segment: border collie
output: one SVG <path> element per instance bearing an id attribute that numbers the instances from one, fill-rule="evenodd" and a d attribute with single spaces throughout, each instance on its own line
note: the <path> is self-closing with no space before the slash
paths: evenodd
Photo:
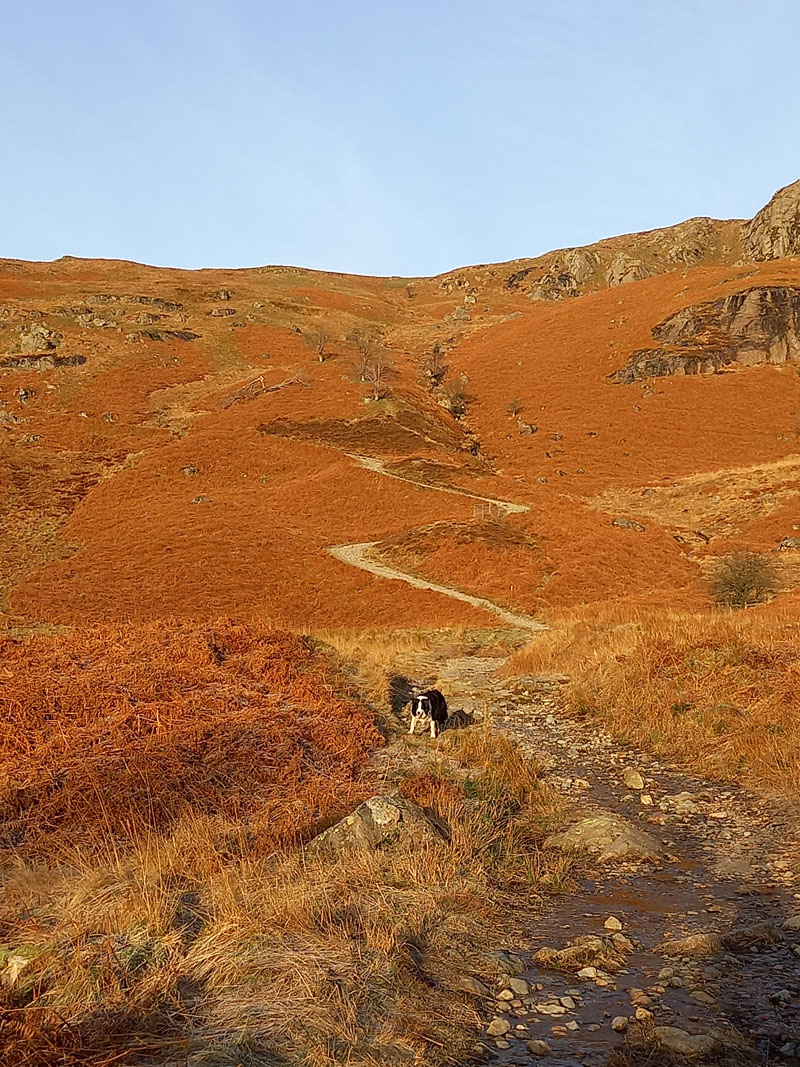
<path id="1" fill-rule="evenodd" d="M 441 728 L 447 720 L 448 716 L 446 700 L 440 691 L 431 689 L 413 697 L 411 701 L 411 721 L 409 733 L 413 735 L 417 723 L 425 724 L 429 722 L 431 738 L 436 738 Z"/>

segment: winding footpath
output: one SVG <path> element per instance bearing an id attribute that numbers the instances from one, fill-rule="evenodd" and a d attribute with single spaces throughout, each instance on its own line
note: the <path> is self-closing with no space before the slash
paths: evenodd
<path id="1" fill-rule="evenodd" d="M 441 686 L 452 709 L 492 716 L 495 727 L 511 736 L 524 753 L 545 763 L 549 779 L 577 820 L 617 820 L 652 843 L 650 855 L 618 854 L 612 862 L 590 859 L 583 864 L 577 891 L 555 898 L 532 932 L 525 951 L 496 951 L 505 972 L 493 989 L 483 985 L 484 1039 L 475 1050 L 506 1066 L 603 1067 L 619 1051 L 622 1064 L 668 1064 L 707 1062 L 738 1067 L 751 1064 L 800 1066 L 800 833 L 797 816 L 785 803 L 693 775 L 639 750 L 627 748 L 596 727 L 563 715 L 560 681 L 545 678 L 499 679 L 502 658 L 458 655 L 444 646 L 408 656 L 402 667 L 416 687 Z M 507 624 L 530 633 L 547 629 L 538 620 L 512 613 L 489 600 L 403 572 L 374 558 L 379 541 L 329 547 L 334 558 L 377 576 L 446 595 L 495 614 Z M 363 468 L 434 491 L 465 495 L 516 513 L 530 510 L 524 506 L 424 483 L 386 471 L 381 460 L 352 456 Z M 578 951 L 581 962 L 557 965 L 553 961 Z"/>
<path id="2" fill-rule="evenodd" d="M 341 562 L 368 572 L 379 578 L 402 581 L 416 588 L 441 594 L 495 614 L 509 625 L 535 632 L 546 629 L 545 625 L 529 616 L 514 613 L 485 598 L 466 593 L 456 588 L 432 582 L 405 571 L 400 570 L 378 560 L 373 556 L 379 541 L 336 545 L 328 548 L 328 553 Z M 354 460 L 363 468 L 387 477 L 406 482 L 424 490 L 446 493 L 472 499 L 498 507 L 507 513 L 520 514 L 530 510 L 528 505 L 477 495 L 461 488 L 437 486 L 387 471 L 384 462 L 376 458 L 347 453 Z"/>

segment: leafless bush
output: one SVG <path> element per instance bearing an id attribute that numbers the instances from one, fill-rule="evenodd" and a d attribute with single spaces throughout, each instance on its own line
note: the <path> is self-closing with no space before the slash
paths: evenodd
<path id="1" fill-rule="evenodd" d="M 362 381 L 371 385 L 371 398 L 376 401 L 391 393 L 391 386 L 388 380 L 393 372 L 394 362 L 383 350 L 377 350 L 366 359 Z"/>
<path id="2" fill-rule="evenodd" d="M 325 349 L 332 339 L 331 335 L 321 323 L 308 335 L 307 339 L 312 348 L 316 351 L 318 359 L 321 364 L 325 359 Z"/>
<path id="3" fill-rule="evenodd" d="M 352 330 L 347 339 L 352 342 L 356 350 L 358 357 L 356 368 L 359 380 L 363 382 L 368 381 L 369 366 L 374 358 L 380 342 L 380 334 L 376 329 L 370 328 L 357 327 Z"/>
<path id="4" fill-rule="evenodd" d="M 523 405 L 520 399 L 515 397 L 510 400 L 507 406 L 508 413 L 513 417 L 519 415 L 523 409 Z"/>
<path id="5" fill-rule="evenodd" d="M 468 380 L 464 374 L 443 387 L 440 402 L 455 417 L 460 419 L 467 414 L 470 401 L 466 388 Z"/>

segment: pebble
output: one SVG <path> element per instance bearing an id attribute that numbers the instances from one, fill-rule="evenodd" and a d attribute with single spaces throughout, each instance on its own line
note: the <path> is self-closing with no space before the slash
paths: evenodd
<path id="1" fill-rule="evenodd" d="M 508 988 L 517 996 L 527 996 L 530 992 L 530 988 L 529 984 L 526 980 L 519 978 L 510 978 L 508 981 Z"/>
<path id="2" fill-rule="evenodd" d="M 511 1024 L 507 1019 L 500 1017 L 495 1017 L 489 1024 L 487 1028 L 487 1035 L 495 1037 L 499 1037 L 507 1033 L 511 1030 Z"/>
<path id="3" fill-rule="evenodd" d="M 622 922 L 614 916 L 609 916 L 604 923 L 604 928 L 607 930 L 617 932 L 622 930 L 623 926 Z"/>
<path id="4" fill-rule="evenodd" d="M 479 980 L 471 976 L 463 976 L 459 979 L 458 988 L 463 991 L 472 993 L 479 996 L 490 996 L 490 992 L 487 986 Z"/>
<path id="5" fill-rule="evenodd" d="M 627 1030 L 629 1023 L 628 1017 L 624 1016 L 617 1016 L 612 1019 L 611 1028 L 616 1032 L 623 1032 Z"/>
<path id="6" fill-rule="evenodd" d="M 576 1006 L 576 1004 L 572 997 L 567 995 L 560 998 L 560 1004 L 567 1009 L 574 1010 Z"/>
<path id="7" fill-rule="evenodd" d="M 639 791 L 644 788 L 644 781 L 642 775 L 635 768 L 627 767 L 623 774 L 623 784 L 629 789 Z"/>
<path id="8" fill-rule="evenodd" d="M 552 1054 L 552 1049 L 548 1042 L 544 1040 L 531 1040 L 525 1043 L 528 1052 L 535 1056 L 544 1056 Z"/>
<path id="9" fill-rule="evenodd" d="M 716 1003 L 715 998 L 703 990 L 690 990 L 690 995 L 694 1000 L 704 1004 L 709 1005 Z"/>

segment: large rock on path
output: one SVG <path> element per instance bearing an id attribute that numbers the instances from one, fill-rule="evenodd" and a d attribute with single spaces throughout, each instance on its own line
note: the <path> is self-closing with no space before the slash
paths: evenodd
<path id="1" fill-rule="evenodd" d="M 689 1058 L 699 1058 L 710 1054 L 720 1049 L 720 1042 L 715 1038 L 707 1034 L 692 1035 L 685 1031 L 676 1027 L 666 1026 L 655 1027 L 654 1036 L 659 1045 L 663 1048 Z"/>
<path id="2" fill-rule="evenodd" d="M 720 935 L 713 933 L 700 932 L 678 940 L 666 941 L 657 946 L 654 951 L 662 955 L 680 957 L 700 958 L 722 954 L 724 950 L 723 940 Z"/>
<path id="3" fill-rule="evenodd" d="M 365 851 L 389 847 L 397 844 L 412 845 L 441 844 L 447 840 L 446 832 L 430 818 L 420 807 L 399 794 L 375 795 L 361 804 L 349 815 L 314 838 L 308 845 L 308 852 L 337 852 L 355 849 Z"/>
<path id="4" fill-rule="evenodd" d="M 582 850 L 596 854 L 599 862 L 608 862 L 631 859 L 659 860 L 663 851 L 658 841 L 622 816 L 603 814 L 583 819 L 566 830 L 549 838 L 546 846 L 566 850 Z"/>
<path id="5" fill-rule="evenodd" d="M 624 965 L 626 955 L 634 949 L 632 943 L 622 935 L 616 933 L 608 937 L 585 935 L 576 938 L 573 944 L 561 949 L 545 946 L 538 950 L 533 958 L 537 966 L 566 973 L 577 973 L 588 965 L 597 966 L 610 973 L 617 973 Z"/>

